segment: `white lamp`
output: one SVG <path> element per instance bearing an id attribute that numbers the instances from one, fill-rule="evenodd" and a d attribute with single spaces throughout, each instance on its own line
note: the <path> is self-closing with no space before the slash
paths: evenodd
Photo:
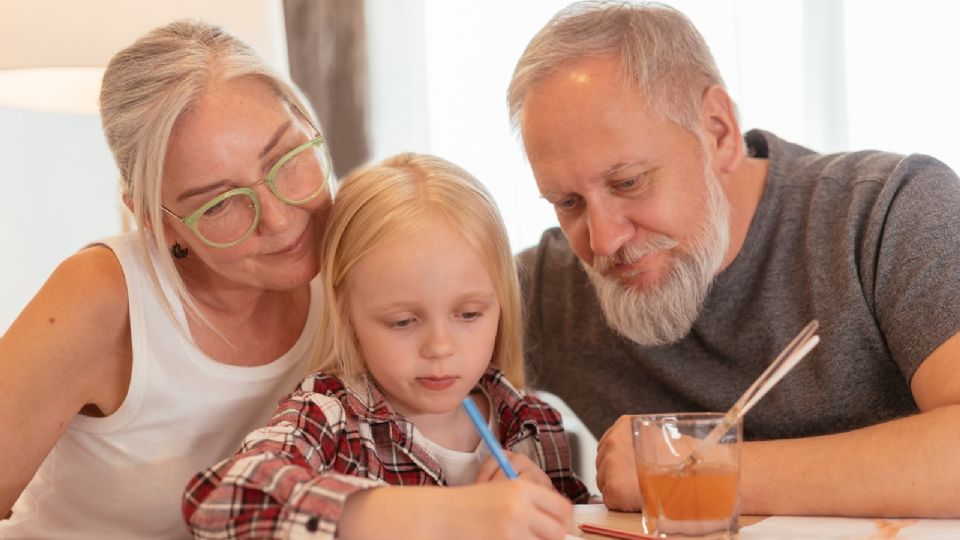
<path id="1" fill-rule="evenodd" d="M 220 25 L 252 46 L 276 69 L 285 74 L 289 74 L 282 5 L 281 0 L 167 0 L 161 2 L 121 0 L 1 0 L 0 5 L 0 106 L 70 113 L 95 113 L 100 79 L 105 66 L 112 55 L 150 29 L 183 17 L 203 19 Z"/>

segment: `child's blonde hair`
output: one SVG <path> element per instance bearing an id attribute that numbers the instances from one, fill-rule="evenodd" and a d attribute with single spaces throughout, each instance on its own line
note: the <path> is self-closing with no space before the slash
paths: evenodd
<path id="1" fill-rule="evenodd" d="M 353 172 L 342 182 L 327 221 L 320 251 L 320 269 L 325 295 L 319 333 L 311 369 L 351 380 L 357 380 L 366 376 L 364 360 L 350 324 L 346 289 L 351 269 L 370 251 L 397 236 L 421 230 L 440 218 L 447 226 L 456 229 L 485 263 L 500 305 L 499 325 L 491 363 L 503 371 L 515 387 L 522 388 L 524 384 L 521 311 L 517 273 L 507 234 L 495 202 L 482 184 L 465 170 L 445 160 L 434 156 L 405 153 L 387 159 L 379 164 Z M 434 262 L 424 260 L 424 266 Z"/>

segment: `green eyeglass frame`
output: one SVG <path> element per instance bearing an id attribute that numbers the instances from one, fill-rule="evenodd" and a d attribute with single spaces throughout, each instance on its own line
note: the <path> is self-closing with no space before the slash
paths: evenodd
<path id="1" fill-rule="evenodd" d="M 161 204 L 162 210 L 185 225 L 203 242 L 207 245 L 216 248 L 228 248 L 236 245 L 245 240 L 255 230 L 259 223 L 261 214 L 261 207 L 259 199 L 254 188 L 266 182 L 274 196 L 285 204 L 297 206 L 305 204 L 314 199 L 326 189 L 332 172 L 331 159 L 323 136 L 319 135 L 284 154 L 269 170 L 266 178 L 248 187 L 238 187 L 220 194 L 204 204 L 188 215 L 184 217 L 178 215 Z M 227 199 L 237 195 L 245 195 L 253 201 L 255 216 L 248 230 L 238 239 L 224 243 L 215 242 L 208 239 L 200 232 L 197 223 L 206 211 Z M 276 186 L 276 176 L 281 167 L 294 157 L 312 147 L 320 148 L 322 155 L 324 175 L 323 181 L 315 192 L 304 198 L 296 200 L 284 196 Z"/>

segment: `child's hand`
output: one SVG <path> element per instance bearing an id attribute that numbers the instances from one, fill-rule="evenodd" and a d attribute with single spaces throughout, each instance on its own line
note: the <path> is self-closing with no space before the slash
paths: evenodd
<path id="1" fill-rule="evenodd" d="M 456 487 L 403 487 L 389 486 L 361 491 L 348 497 L 338 528 L 338 537 L 348 539 L 385 538 L 427 540 L 446 540 L 453 538 L 464 540 L 486 540 L 490 539 L 517 540 L 561 540 L 573 529 L 573 511 L 571 502 L 553 489 L 527 482 L 513 481 L 499 481 Z"/>
<path id="2" fill-rule="evenodd" d="M 553 487 L 552 483 L 548 476 L 526 455 L 504 450 L 504 453 L 517 473 L 520 479 L 542 485 L 546 487 Z M 506 479 L 505 475 L 494 458 L 491 456 L 481 465 L 476 479 L 476 483 L 480 483 Z"/>

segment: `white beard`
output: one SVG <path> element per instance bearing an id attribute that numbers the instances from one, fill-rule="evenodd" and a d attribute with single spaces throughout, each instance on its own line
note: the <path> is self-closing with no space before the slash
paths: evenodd
<path id="1" fill-rule="evenodd" d="M 715 176 L 707 166 L 705 180 L 707 189 L 706 200 L 706 218 L 701 233 L 689 251 L 678 254 L 671 267 L 658 283 L 647 290 L 636 290 L 624 285 L 616 278 L 603 275 L 605 270 L 618 263 L 631 263 L 648 254 L 673 248 L 679 243 L 668 235 L 658 235 L 644 243 L 623 246 L 614 256 L 596 257 L 592 266 L 583 264 L 595 289 L 607 323 L 620 334 L 642 346 L 657 346 L 675 342 L 687 334 L 698 317 L 713 281 L 722 263 L 729 244 L 729 204 Z"/>

